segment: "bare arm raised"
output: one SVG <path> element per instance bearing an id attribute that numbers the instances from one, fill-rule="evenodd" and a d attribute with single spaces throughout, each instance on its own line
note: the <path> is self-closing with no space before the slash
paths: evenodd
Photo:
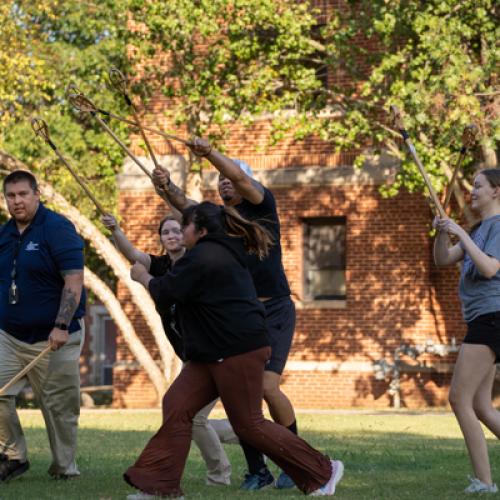
<path id="1" fill-rule="evenodd" d="M 166 201 L 170 208 L 177 211 L 173 214 L 180 220 L 181 216 L 180 212 L 192 205 L 196 205 L 197 202 L 186 197 L 185 193 L 171 181 L 170 174 L 166 168 L 162 167 L 156 167 L 152 173 L 153 177 L 152 180 L 156 191 L 159 196 Z"/>
<path id="2" fill-rule="evenodd" d="M 114 216 L 107 214 L 101 218 L 103 225 L 112 232 L 114 239 L 119 250 L 127 259 L 130 263 L 139 262 L 145 266 L 148 271 L 150 269 L 151 259 L 149 255 L 136 249 L 128 239 L 121 229 L 117 221 Z"/>
<path id="3" fill-rule="evenodd" d="M 245 199 L 251 203 L 257 205 L 261 203 L 264 198 L 264 189 L 262 185 L 254 180 L 243 171 L 236 162 L 213 148 L 207 140 L 196 137 L 190 143 L 190 147 L 195 155 L 207 158 L 223 176 L 232 182 L 237 192 Z"/>

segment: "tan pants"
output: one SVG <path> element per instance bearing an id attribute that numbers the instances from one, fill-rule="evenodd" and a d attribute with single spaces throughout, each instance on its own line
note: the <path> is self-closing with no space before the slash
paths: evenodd
<path id="1" fill-rule="evenodd" d="M 0 396 L 0 452 L 5 453 L 9 458 L 23 461 L 27 459 L 26 442 L 16 409 L 15 398 L 29 381 L 36 399 L 40 405 L 46 426 L 52 455 L 52 463 L 49 469 L 50 475 L 80 475 L 75 460 L 78 421 L 80 412 L 80 390 L 79 359 L 84 337 L 84 326 L 81 320 L 82 329 L 71 334 L 68 342 L 60 349 L 47 355 L 21 380 L 7 391 L 7 395 Z M 31 344 L 23 343 L 0 329 L 0 387 L 4 385 L 11 379 L 47 346 L 47 341 Z"/>
<path id="2" fill-rule="evenodd" d="M 193 420 L 192 437 L 198 447 L 207 467 L 207 476 L 206 483 L 210 485 L 230 485 L 231 466 L 221 443 L 238 443 L 239 441 L 227 419 L 208 420 L 208 416 L 219 399 L 216 399 L 204 407 L 196 414 Z"/>

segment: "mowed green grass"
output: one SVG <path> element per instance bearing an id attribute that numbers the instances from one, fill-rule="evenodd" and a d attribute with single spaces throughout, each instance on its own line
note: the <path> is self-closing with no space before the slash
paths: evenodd
<path id="1" fill-rule="evenodd" d="M 298 414 L 300 434 L 321 451 L 345 462 L 345 475 L 337 490 L 335 497 L 341 499 L 458 499 L 471 497 L 461 493 L 467 483 L 466 478 L 470 468 L 464 444 L 454 417 L 450 414 L 421 414 L 372 412 L 360 414 Z M 7 484 L 0 484 L 0 499 L 123 499 L 133 491 L 122 479 L 122 473 L 135 459 L 147 441 L 159 426 L 161 418 L 160 411 L 84 411 L 80 423 L 78 461 L 82 474 L 80 478 L 68 481 L 56 481 L 49 479 L 46 471 L 50 463 L 50 453 L 42 418 L 38 411 L 20 411 L 28 445 L 31 468 L 27 473 Z M 304 495 L 297 490 L 280 491 L 269 489 L 258 492 L 240 492 L 238 487 L 245 471 L 243 456 L 238 446 L 230 445 L 225 447 L 233 467 L 233 485 L 229 487 L 205 487 L 205 466 L 196 447 L 192 447 L 182 483 L 187 499 L 243 499 L 300 498 Z M 487 433 L 494 478 L 500 482 L 500 448 L 493 436 Z M 273 472 L 277 469 L 271 464 Z"/>

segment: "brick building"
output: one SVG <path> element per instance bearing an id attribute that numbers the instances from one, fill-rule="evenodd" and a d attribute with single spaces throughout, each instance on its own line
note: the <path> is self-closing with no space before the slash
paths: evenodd
<path id="1" fill-rule="evenodd" d="M 297 309 L 297 324 L 295 338 L 284 378 L 284 389 L 296 406 L 304 408 L 327 408 L 357 406 L 389 407 L 394 400 L 387 391 L 390 377 L 377 381 L 374 362 L 383 358 L 391 363 L 394 350 L 403 344 L 420 345 L 430 341 L 445 347 L 460 341 L 464 334 L 457 294 L 458 273 L 453 269 L 437 270 L 432 262 L 432 241 L 429 237 L 431 214 L 423 195 L 403 193 L 394 198 L 384 199 L 379 195 L 379 185 L 389 180 L 397 167 L 387 158 L 375 158 L 360 171 L 349 165 L 350 156 L 328 155 L 321 143 L 299 144 L 285 143 L 265 154 L 256 154 L 251 141 L 242 142 L 243 130 L 236 129 L 228 145 L 229 154 L 243 159 L 252 165 L 257 179 L 273 190 L 277 200 L 282 224 L 282 241 L 285 267 Z M 158 252 L 156 226 L 167 208 L 154 193 L 147 178 L 127 161 L 120 179 L 120 211 L 125 232 L 139 248 L 152 253 Z M 409 407 L 446 404 L 446 396 L 454 357 L 425 354 L 415 360 L 404 358 L 410 366 L 401 369 L 401 403 Z M 148 406 L 156 404 L 156 395 L 146 376 L 133 360 L 126 346 L 118 335 L 116 361 L 113 371 L 115 405 L 123 406 Z M 165 150 L 158 144 L 163 163 L 172 168 L 174 181 L 182 185 L 182 157 Z M 206 199 L 217 200 L 215 171 L 208 169 L 203 172 L 203 192 Z M 131 304 L 127 302 L 126 309 L 151 350 L 155 349 L 144 324 Z M 127 300 L 125 291 L 120 287 L 120 300 Z"/>
<path id="2" fill-rule="evenodd" d="M 465 333 L 457 293 L 458 274 L 455 269 L 437 270 L 432 262 L 432 241 L 429 236 L 431 213 L 422 195 L 403 192 L 394 198 L 384 199 L 379 193 L 380 185 L 390 180 L 397 166 L 390 158 L 374 157 L 360 170 L 352 168 L 353 154 L 332 154 L 327 144 L 315 138 L 303 142 L 285 141 L 262 152 L 271 125 L 264 118 L 249 130 L 236 123 L 228 124 L 231 133 L 226 145 L 228 155 L 246 160 L 254 169 L 255 177 L 275 193 L 281 218 L 284 263 L 297 309 L 297 322 L 295 338 L 284 378 L 284 389 L 297 408 L 328 408 L 358 406 L 389 407 L 395 399 L 388 392 L 390 377 L 377 379 L 376 362 L 383 359 L 390 363 L 395 350 L 403 344 L 421 345 L 429 341 L 440 346 L 442 351 L 460 341 Z M 155 194 L 147 178 L 128 161 L 119 180 L 122 227 L 133 243 L 143 250 L 153 253 L 158 252 L 157 225 L 167 208 Z M 455 355 L 424 354 L 401 368 L 400 393 L 394 397 L 406 406 L 444 405 Z M 136 407 L 156 405 L 156 395 L 144 372 L 134 361 L 122 338 L 118 335 L 113 369 L 114 401 L 116 406 Z M 184 150 L 152 136 L 154 146 L 163 163 L 172 170 L 174 181 L 181 186 L 185 184 Z M 155 354 L 156 349 L 142 319 L 129 301 L 124 287 L 119 287 L 119 296 L 148 348 Z M 148 110 L 152 125 L 166 126 L 162 112 L 168 103 L 159 95 L 150 102 Z M 202 188 L 204 198 L 217 200 L 215 171 L 208 168 L 203 171 Z M 315 1 L 326 20 L 329 10 L 338 6 L 336 1 Z M 344 78 L 341 73 L 328 76 L 328 80 Z"/>

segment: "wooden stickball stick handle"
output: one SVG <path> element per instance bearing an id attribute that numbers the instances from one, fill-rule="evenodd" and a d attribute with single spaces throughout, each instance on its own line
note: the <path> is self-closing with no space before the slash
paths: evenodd
<path id="1" fill-rule="evenodd" d="M 64 157 L 53 142 L 50 137 L 47 124 L 42 118 L 33 118 L 31 122 L 33 130 L 37 136 L 41 137 L 51 148 L 70 173 L 94 204 L 101 215 L 105 215 L 107 213 L 98 201 L 66 159 Z"/>
<path id="2" fill-rule="evenodd" d="M 103 128 L 115 141 L 126 153 L 143 171 L 150 179 L 152 179 L 152 175 L 146 167 L 142 163 L 129 149 L 116 135 L 108 126 L 98 115 L 95 111 L 92 113 L 98 122 Z"/>
<path id="3" fill-rule="evenodd" d="M 177 141 L 189 146 L 191 143 L 187 140 L 172 134 L 168 134 L 157 129 L 143 125 L 142 126 L 143 129 L 150 132 L 161 136 L 165 138 Z M 104 115 L 123 122 L 135 127 L 139 128 L 139 124 L 136 122 L 120 116 L 105 110 L 98 108 L 98 112 Z"/>
<path id="4" fill-rule="evenodd" d="M 44 357 L 52 350 L 49 344 L 45 349 L 41 352 L 27 365 L 7 383 L 0 389 L 0 396 L 4 395 L 6 391 L 7 391 L 20 380 Z"/>
<path id="5" fill-rule="evenodd" d="M 462 145 L 457 163 L 453 172 L 452 177 L 447 188 L 445 200 L 443 206 L 444 210 L 446 210 L 450 202 L 453 190 L 454 184 L 462 163 L 467 153 L 467 150 L 473 147 L 477 140 L 479 130 L 477 126 L 473 124 L 469 124 L 464 130 L 462 137 Z"/>
<path id="6" fill-rule="evenodd" d="M 395 106 L 391 106 L 390 109 L 393 125 L 399 130 L 408 149 L 414 161 L 422 176 L 427 187 L 432 201 L 439 213 L 440 217 L 446 217 L 446 213 L 441 204 L 436 192 L 424 167 L 419 158 L 415 148 L 407 132 L 399 109 Z"/>

